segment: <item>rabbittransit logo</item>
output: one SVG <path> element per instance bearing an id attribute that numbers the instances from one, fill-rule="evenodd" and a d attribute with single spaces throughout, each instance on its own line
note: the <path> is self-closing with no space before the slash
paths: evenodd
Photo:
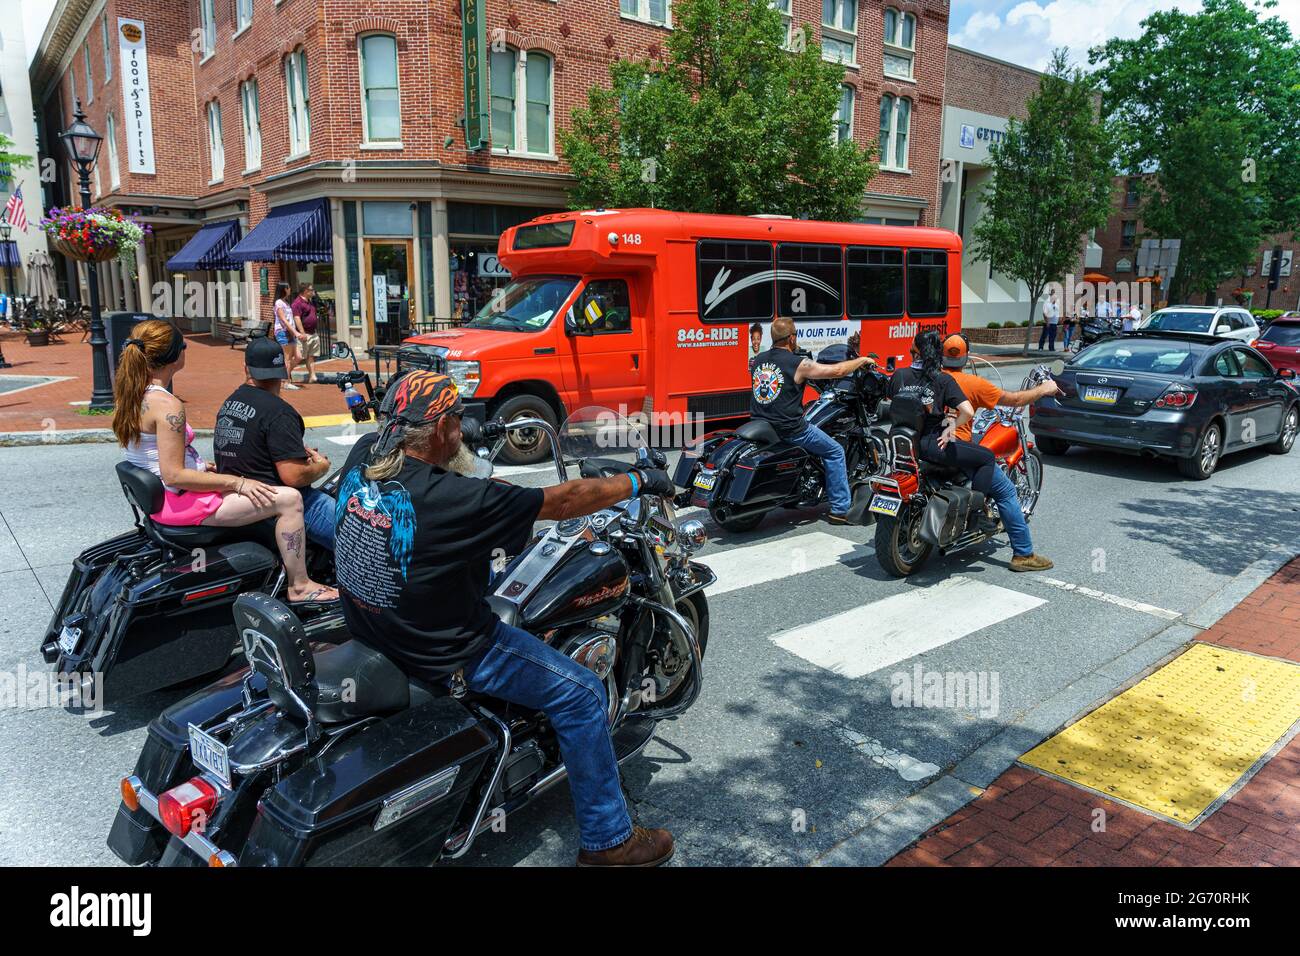
<path id="1" fill-rule="evenodd" d="M 82 893 L 77 885 L 73 885 L 68 893 L 56 893 L 51 898 L 50 925 L 57 928 L 102 927 L 128 927 L 134 936 L 148 936 L 151 931 L 151 893 Z"/>

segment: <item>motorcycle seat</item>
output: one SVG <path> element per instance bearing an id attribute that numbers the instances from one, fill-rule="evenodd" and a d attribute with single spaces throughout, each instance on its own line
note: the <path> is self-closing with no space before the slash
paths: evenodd
<path id="1" fill-rule="evenodd" d="M 407 675 L 387 657 L 353 638 L 341 644 L 324 647 L 314 653 L 318 694 L 314 710 L 316 718 L 323 724 L 335 724 L 364 717 L 398 712 L 410 705 L 410 685 Z"/>
<path id="2" fill-rule="evenodd" d="M 769 446 L 777 444 L 781 439 L 770 422 L 764 419 L 753 419 L 736 429 L 735 437 L 752 442 L 761 446 Z"/>
<path id="3" fill-rule="evenodd" d="M 161 479 L 150 471 L 123 460 L 115 466 L 119 482 L 128 501 L 138 513 L 142 530 L 155 543 L 163 547 L 172 546 L 187 550 L 249 540 L 275 547 L 274 533 L 270 529 L 273 521 L 259 522 L 254 525 L 234 527 L 178 526 L 160 524 L 149 516 L 161 510 L 164 503 L 165 490 Z"/>

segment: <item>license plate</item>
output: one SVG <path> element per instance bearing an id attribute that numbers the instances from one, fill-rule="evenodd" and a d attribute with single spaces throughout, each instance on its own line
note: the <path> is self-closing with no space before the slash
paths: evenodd
<path id="1" fill-rule="evenodd" d="M 1084 401 L 1112 405 L 1117 402 L 1120 392 L 1119 388 L 1088 386 L 1084 388 L 1083 397 Z"/>
<path id="2" fill-rule="evenodd" d="M 870 512 L 890 516 L 897 516 L 900 507 L 902 502 L 900 498 L 891 495 L 879 494 L 875 494 L 868 509 Z"/>
<path id="3" fill-rule="evenodd" d="M 706 473 L 702 472 L 696 475 L 693 483 L 694 487 L 703 491 L 711 491 L 714 487 L 717 477 L 715 473 Z"/>
<path id="4" fill-rule="evenodd" d="M 80 640 L 81 634 L 81 628 L 64 626 L 61 630 L 57 643 L 59 648 L 64 655 L 71 656 L 74 652 Z"/>
<path id="5" fill-rule="evenodd" d="M 214 775 L 228 790 L 231 786 L 227 747 L 192 724 L 189 724 L 188 730 L 192 762 L 198 767 Z"/>

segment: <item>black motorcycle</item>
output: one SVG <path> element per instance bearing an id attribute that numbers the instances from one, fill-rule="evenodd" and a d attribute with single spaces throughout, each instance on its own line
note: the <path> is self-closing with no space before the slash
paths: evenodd
<path id="1" fill-rule="evenodd" d="M 1115 337 L 1121 333 L 1122 320 L 1096 316 L 1091 316 L 1087 318 L 1079 320 L 1079 327 L 1071 342 L 1071 352 L 1077 352 L 1104 339 Z"/>
<path id="2" fill-rule="evenodd" d="M 40 645 L 43 659 L 71 682 L 103 681 L 94 696 L 96 704 L 116 704 L 138 695 L 215 674 L 227 667 L 241 646 L 230 613 L 239 594 L 254 591 L 275 595 L 283 590 L 286 578 L 279 559 L 272 521 L 232 528 L 166 526 L 147 517 L 161 509 L 165 490 L 159 477 L 147 470 L 123 461 L 116 466 L 117 479 L 133 512 L 135 529 L 87 549 L 78 556 Z M 353 370 L 340 375 L 340 390 L 362 384 L 365 401 L 352 408 L 354 420 L 367 422 L 379 403 L 367 374 L 359 370 L 353 356 Z M 307 567 L 313 579 L 328 585 L 334 582 L 333 553 L 308 544 Z M 336 602 L 300 605 L 299 612 L 309 620 L 324 614 L 328 628 L 341 626 Z M 341 475 L 337 471 L 320 488 L 333 496 Z"/>
<path id="3" fill-rule="evenodd" d="M 827 499 L 822 460 L 796 445 L 781 440 L 769 422 L 755 418 L 736 429 L 708 433 L 696 447 L 682 451 L 673 480 L 686 491 L 678 496 L 678 503 L 706 508 L 714 520 L 728 531 L 741 532 L 755 528 L 767 513 L 779 507 L 813 507 Z M 870 495 L 867 483 L 881 468 L 886 430 L 876 425 L 876 409 L 888 390 L 888 378 L 874 367 L 864 366 L 843 379 L 810 382 L 821 394 L 804 408 L 804 418 L 843 446 L 854 504 L 848 515 L 852 521 L 862 521 Z"/>
<path id="4" fill-rule="evenodd" d="M 233 610 L 248 666 L 165 711 L 152 725 L 134 772 L 121 782 L 122 801 L 107 844 L 126 863 L 180 866 L 258 866 L 424 864 L 467 854 L 478 836 L 566 779 L 555 735 L 544 715 L 525 707 L 408 677 L 383 655 L 359 642 L 317 633 L 272 597 L 255 594 L 238 597 Z M 699 696 L 710 618 L 704 590 L 716 578 L 689 557 L 706 539 L 700 521 L 677 521 L 671 500 L 644 494 L 587 517 L 566 520 L 542 531 L 498 574 L 491 602 L 500 619 L 526 629 L 601 677 L 608 691 L 610 730 L 620 764 L 645 748 L 658 722 L 681 715 Z M 639 463 L 663 467 L 663 455 L 648 449 L 611 451 L 608 426 L 577 422 L 566 423 L 565 440 L 544 420 L 485 424 L 483 436 L 500 444 L 509 428 L 537 428 L 547 433 L 553 449 L 598 451 L 577 461 L 584 477 L 622 473 Z M 567 478 L 564 459 L 556 455 L 559 477 Z"/>

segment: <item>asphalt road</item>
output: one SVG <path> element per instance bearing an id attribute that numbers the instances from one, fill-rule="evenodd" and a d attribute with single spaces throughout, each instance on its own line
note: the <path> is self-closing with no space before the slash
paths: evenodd
<path id="1" fill-rule="evenodd" d="M 1252 452 L 1229 457 L 1207 483 L 1184 482 L 1172 466 L 1076 449 L 1063 458 L 1047 459 L 1043 498 L 1031 524 L 1037 550 L 1057 562 L 1047 575 L 1011 574 L 1006 543 L 937 560 L 907 582 L 887 578 L 874 561 L 870 528 L 831 528 L 819 512 L 783 511 L 742 536 L 709 525 L 712 538 L 700 558 L 720 573 L 706 660 L 706 686 L 696 706 L 679 720 L 663 724 L 643 755 L 624 769 L 640 821 L 672 828 L 678 840 L 677 864 L 807 864 L 824 858 L 869 823 L 1054 695 L 1199 605 L 1210 592 L 1267 550 L 1300 536 L 1299 459 Z M 118 780 L 134 765 L 149 720 L 179 694 L 163 692 L 93 717 L 74 717 L 59 709 L 0 709 L 0 864 L 117 864 L 104 842 L 116 808 Z M 113 482 L 114 445 L 0 447 L 0 674 L 44 670 L 36 647 L 78 551 L 130 526 L 130 511 Z M 508 822 L 505 834 L 485 834 L 462 865 L 568 864 L 578 846 L 566 787 L 561 787 Z M 986 695 L 954 706 L 895 707 L 895 687 L 907 687 L 920 674 L 974 673 Z M 308 439 L 340 463 L 348 450 L 323 428 Z M 544 469 L 511 475 L 523 484 L 547 484 L 555 477 Z M 1102 597 L 1061 587 L 1081 585 Z"/>

